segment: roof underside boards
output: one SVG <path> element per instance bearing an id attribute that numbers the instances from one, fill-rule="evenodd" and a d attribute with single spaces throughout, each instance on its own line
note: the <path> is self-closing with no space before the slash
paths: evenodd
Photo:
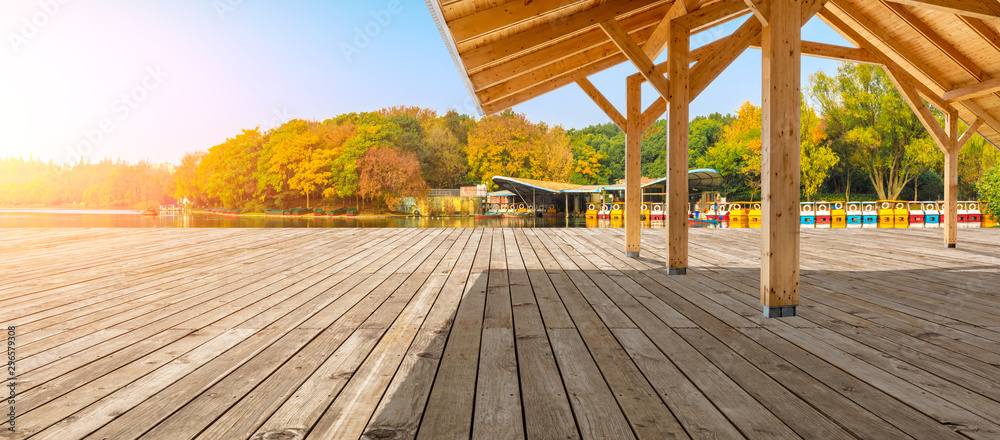
<path id="1" fill-rule="evenodd" d="M 614 18 L 641 47 L 652 38 L 657 45 L 663 45 L 658 27 L 674 5 L 670 0 L 426 0 L 477 107 L 487 114 L 496 113 L 627 61 L 626 57 L 598 24 Z M 880 0 L 828 0 L 818 16 L 848 40 L 871 53 L 879 63 L 892 62 L 914 79 L 922 95 L 940 108 L 944 92 L 1000 77 L 1000 0 L 900 0 L 896 3 Z M 995 145 L 1000 145 L 1000 93 L 993 92 L 952 103 L 962 120 L 971 123 L 980 117 L 985 122 L 979 131 Z M 686 0 L 688 13 L 729 3 L 742 4 L 744 0 Z"/>

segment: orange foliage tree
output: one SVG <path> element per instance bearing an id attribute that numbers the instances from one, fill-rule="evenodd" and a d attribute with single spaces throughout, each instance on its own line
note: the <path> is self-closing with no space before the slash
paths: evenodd
<path id="1" fill-rule="evenodd" d="M 416 154 L 393 147 L 383 147 L 370 148 L 357 162 L 359 194 L 363 197 L 384 201 L 387 207 L 393 208 L 402 197 L 421 197 L 427 192 L 427 186 L 422 176 L 420 164 Z"/>

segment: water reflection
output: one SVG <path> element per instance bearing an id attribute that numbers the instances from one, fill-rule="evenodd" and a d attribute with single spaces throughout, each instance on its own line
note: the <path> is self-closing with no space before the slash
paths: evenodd
<path id="1" fill-rule="evenodd" d="M 30 210 L 0 210 L 0 228 L 47 227 L 102 227 L 125 228 L 461 228 L 476 227 L 499 228 L 567 228 L 624 228 L 624 221 L 586 220 L 582 218 L 501 218 L 478 220 L 471 217 L 453 218 L 406 217 L 344 217 L 230 216 L 202 213 L 178 215 L 142 216 L 136 211 Z M 642 222 L 643 228 L 662 228 L 664 221 Z"/>

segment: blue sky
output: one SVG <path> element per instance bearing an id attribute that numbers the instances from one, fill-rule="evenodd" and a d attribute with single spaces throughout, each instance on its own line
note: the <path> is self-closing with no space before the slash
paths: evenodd
<path id="1" fill-rule="evenodd" d="M 153 0 L 140 2 L 120 0 L 37 0 L 0 4 L 0 123 L 0 156 L 31 156 L 61 162 L 83 158 L 94 161 L 106 157 L 176 163 L 185 151 L 205 150 L 250 127 L 270 128 L 292 118 L 323 119 L 347 112 L 373 110 L 392 105 L 409 105 L 473 113 L 467 92 L 422 0 L 400 0 L 397 10 L 389 10 L 390 1 Z M 691 115 L 732 112 L 744 101 L 760 102 L 760 51 L 748 50 L 692 104 Z M 572 128 L 607 122 L 607 117 L 575 86 L 569 86 L 514 108 L 534 120 Z M 628 64 L 595 75 L 592 80 L 619 108 L 624 108 L 624 77 L 636 71 Z M 846 45 L 845 40 L 815 19 L 804 27 L 803 39 Z M 803 60 L 803 87 L 816 70 L 835 70 L 837 62 L 807 58 Z M 701 45 L 731 32 L 743 21 L 739 20 L 692 38 L 693 45 Z M 376 35 L 368 41 L 356 40 L 358 30 L 366 27 Z M 647 104 L 656 97 L 649 85 L 643 92 Z"/>

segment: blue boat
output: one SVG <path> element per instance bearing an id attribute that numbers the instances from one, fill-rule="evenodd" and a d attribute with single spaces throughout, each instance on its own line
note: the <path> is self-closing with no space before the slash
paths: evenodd
<path id="1" fill-rule="evenodd" d="M 862 227 L 878 227 L 878 204 L 875 202 L 862 202 Z"/>
<path id="2" fill-rule="evenodd" d="M 847 226 L 851 228 L 857 228 L 862 227 L 863 222 L 862 207 L 862 202 L 846 202 L 847 220 Z"/>

